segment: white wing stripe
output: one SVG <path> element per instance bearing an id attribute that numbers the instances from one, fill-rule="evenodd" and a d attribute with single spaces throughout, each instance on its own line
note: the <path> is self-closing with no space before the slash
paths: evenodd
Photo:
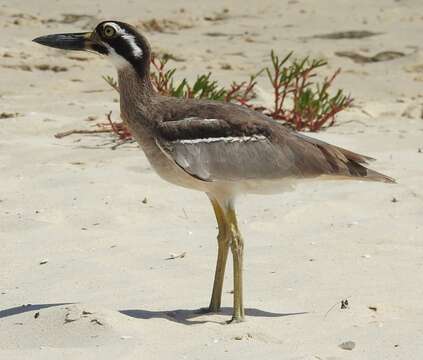
<path id="1" fill-rule="evenodd" d="M 229 137 L 213 137 L 207 138 L 191 139 L 177 140 L 172 142 L 174 143 L 187 144 L 208 143 L 221 142 L 225 143 L 242 142 L 259 141 L 268 139 L 265 136 L 261 135 L 253 135 L 251 136 Z"/>

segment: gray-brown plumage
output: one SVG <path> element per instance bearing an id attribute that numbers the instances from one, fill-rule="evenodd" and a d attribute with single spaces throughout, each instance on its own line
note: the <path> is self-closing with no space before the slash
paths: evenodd
<path id="1" fill-rule="evenodd" d="M 219 227 L 218 244 L 218 258 L 211 301 L 208 310 L 217 312 L 220 308 L 224 273 L 229 246 L 232 250 L 234 265 L 234 305 L 233 320 L 240 321 L 245 317 L 242 295 L 242 277 L 243 243 L 238 227 L 234 207 L 234 199 L 240 193 L 270 193 L 279 192 L 301 180 L 312 178 L 351 179 L 394 182 L 392 178 L 369 169 L 365 166 L 370 158 L 301 134 L 284 127 L 281 123 L 245 107 L 221 102 L 172 98 L 159 95 L 154 90 L 149 77 L 150 49 L 147 40 L 129 25 L 120 22 L 108 21 L 99 24 L 92 33 L 64 34 L 52 35 L 35 39 L 35 41 L 45 45 L 76 50 L 91 50 L 105 55 L 113 61 L 117 67 L 121 101 L 121 115 L 144 151 L 152 166 L 162 178 L 178 185 L 206 192 L 212 203 Z"/>

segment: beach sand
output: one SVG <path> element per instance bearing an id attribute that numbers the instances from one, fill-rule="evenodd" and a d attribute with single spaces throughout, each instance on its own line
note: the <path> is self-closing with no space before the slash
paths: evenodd
<path id="1" fill-rule="evenodd" d="M 214 2 L 180 1 L 24 1 L 10 0 L 0 5 L 0 113 L 13 114 L 0 120 L 0 359 L 366 359 L 421 359 L 423 355 L 423 6 L 422 0 L 384 1 L 275 0 Z M 120 117 L 117 95 L 100 76 L 116 74 L 112 65 L 94 54 L 64 52 L 40 46 L 30 41 L 35 37 L 51 33 L 89 31 L 99 20 L 116 19 L 135 24 L 157 18 L 166 31 L 146 33 L 155 51 L 169 53 L 182 60 L 170 64 L 178 68 L 177 76 L 192 79 L 198 74 L 210 71 L 223 84 L 244 79 L 268 63 L 271 48 L 281 55 L 293 50 L 297 56 L 325 57 L 329 64 L 323 76 L 343 67 L 333 87 L 341 87 L 355 98 L 354 107 L 340 114 L 335 126 L 312 136 L 378 159 L 371 167 L 397 179 L 398 184 L 340 181 L 300 183 L 294 191 L 272 196 L 249 196 L 238 199 L 239 218 L 245 241 L 245 301 L 248 318 L 243 324 L 223 325 L 232 312 L 232 269 L 230 260 L 224 290 L 222 315 L 197 315 L 194 310 L 208 305 L 217 253 L 215 220 L 206 195 L 164 183 L 153 171 L 137 144 L 126 144 L 112 151 L 115 138 L 110 134 L 75 135 L 56 140 L 53 134 L 72 129 L 91 128 L 96 121 L 103 121 L 110 110 L 115 121 Z M 353 52 L 369 57 L 386 51 L 400 53 L 396 59 L 360 64 L 338 53 Z M 314 36 L 352 30 L 366 30 L 377 34 L 360 39 L 327 39 Z M 258 80 L 264 92 L 271 92 L 264 76 Z M 185 257 L 167 260 L 172 255 L 186 252 Z M 349 300 L 346 308 L 340 309 L 343 300 Z"/>

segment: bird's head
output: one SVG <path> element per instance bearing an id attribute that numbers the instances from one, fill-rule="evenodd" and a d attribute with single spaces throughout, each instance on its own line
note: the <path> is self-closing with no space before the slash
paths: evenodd
<path id="1" fill-rule="evenodd" d="M 136 29 L 130 25 L 122 22 L 114 21 L 104 21 L 97 25 L 93 32 L 77 33 L 56 34 L 38 37 L 32 41 L 50 47 L 68 50 L 78 50 L 94 52 L 105 56 L 113 62 L 118 69 L 131 65 L 139 72 L 144 73 L 148 70 L 150 61 L 150 47 L 147 40 Z"/>

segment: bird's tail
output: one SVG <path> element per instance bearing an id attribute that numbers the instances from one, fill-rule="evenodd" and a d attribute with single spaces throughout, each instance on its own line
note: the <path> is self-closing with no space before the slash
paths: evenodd
<path id="1" fill-rule="evenodd" d="M 345 157 L 347 161 L 346 164 L 351 176 L 358 177 L 362 178 L 363 180 L 376 181 L 388 183 L 396 183 L 395 179 L 366 167 L 368 161 L 372 161 L 376 159 L 364 155 L 358 154 L 348 150 L 342 148 L 336 147 Z"/>
<path id="2" fill-rule="evenodd" d="M 296 136 L 318 147 L 322 153 L 330 167 L 330 170 L 325 175 L 330 177 L 335 176 L 338 178 L 360 178 L 361 180 L 376 181 L 388 183 L 396 183 L 395 179 L 375 171 L 371 169 L 367 168 L 368 162 L 376 159 L 333 145 L 329 144 L 318 139 L 312 138 L 300 133 L 296 133 Z"/>
<path id="3" fill-rule="evenodd" d="M 397 183 L 395 179 L 393 178 L 368 168 L 365 168 L 367 173 L 364 177 L 365 180 L 375 181 L 387 183 Z"/>

